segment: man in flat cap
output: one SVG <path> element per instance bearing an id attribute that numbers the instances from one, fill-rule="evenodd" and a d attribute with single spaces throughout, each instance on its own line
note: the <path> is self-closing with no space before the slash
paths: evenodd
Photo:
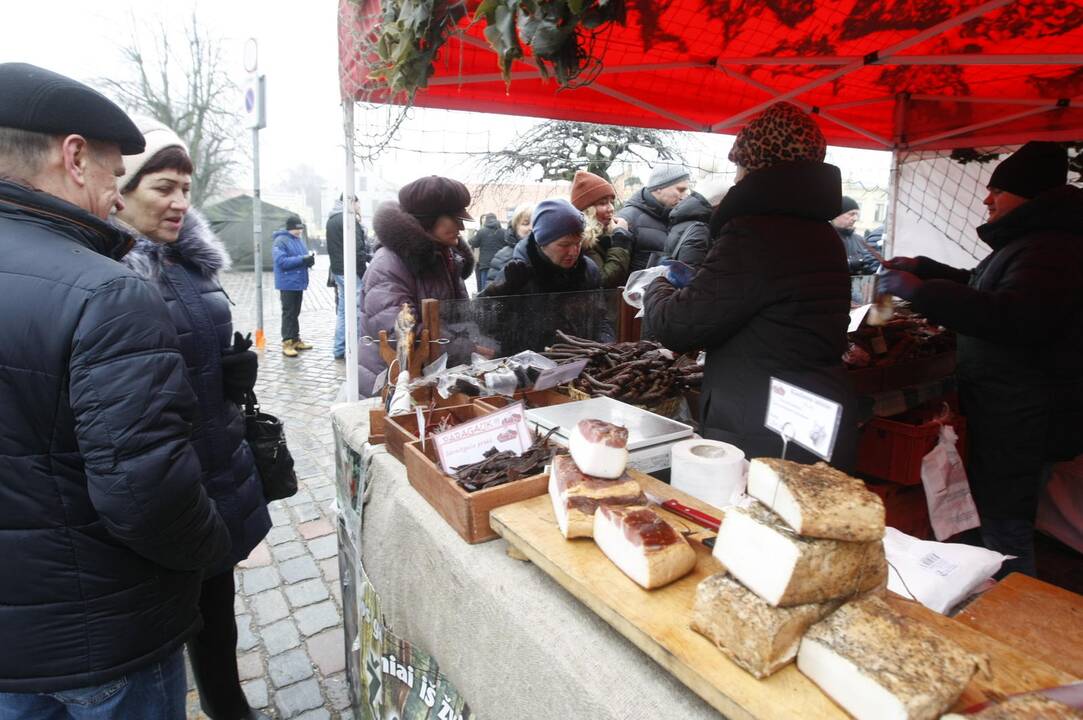
<path id="1" fill-rule="evenodd" d="M 201 624 L 197 608 L 202 569 L 227 555 L 230 540 L 225 526 L 200 483 L 200 462 L 187 437 L 197 407 L 162 297 L 116 260 L 132 245 L 132 238 L 106 221 L 121 203 L 116 179 L 124 173 L 122 155 L 142 152 L 145 140 L 130 119 L 104 96 L 73 80 L 25 63 L 0 65 L 0 274 L 5 302 L 0 317 L 0 451 L 0 586 L 0 718 L 184 718 L 186 685 L 182 644 Z"/>
<path id="2" fill-rule="evenodd" d="M 976 228 L 979 236 L 993 251 L 973 270 L 959 270 L 923 257 L 890 259 L 880 287 L 911 302 L 915 310 L 958 333 L 958 382 L 970 443 L 967 471 L 981 521 L 981 537 L 988 548 L 1018 557 L 1001 570 L 1035 574 L 1033 536 L 1036 507 L 1042 480 L 1051 462 L 1070 459 L 1083 452 L 1083 189 L 1067 184 L 1067 152 L 1061 144 L 1050 142 L 1029 142 L 997 166 L 988 182 L 988 222 Z"/>
<path id="3" fill-rule="evenodd" d="M 658 165 L 650 174 L 646 186 L 632 196 L 615 216 L 625 221 L 634 239 L 634 249 L 630 268 L 632 272 L 645 268 L 661 259 L 668 236 L 668 220 L 670 212 L 689 192 L 689 171 L 681 165 Z"/>

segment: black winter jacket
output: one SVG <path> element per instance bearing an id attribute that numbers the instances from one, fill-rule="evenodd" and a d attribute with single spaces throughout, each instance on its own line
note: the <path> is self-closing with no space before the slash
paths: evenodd
<path id="1" fill-rule="evenodd" d="M 494 275 L 501 270 L 512 257 L 516 246 L 520 240 L 513 229 L 509 228 L 505 230 L 503 239 L 504 245 L 498 250 L 490 261 L 489 268 Z"/>
<path id="2" fill-rule="evenodd" d="M 1042 463 L 1068 459 L 1083 451 L 1083 189 L 1065 185 L 1037 196 L 997 221 L 978 227 L 978 236 L 994 250 L 972 271 L 958 270 L 921 257 L 917 274 L 925 280 L 911 300 L 915 309 L 959 334 L 957 374 L 970 445 L 968 475 L 980 514 L 991 517 L 1034 517 Z"/>
<path id="3" fill-rule="evenodd" d="M 470 246 L 479 250 L 477 269 L 482 270 L 489 269 L 492 259 L 505 244 L 505 231 L 501 227 L 499 222 L 494 216 L 490 216 L 469 242 Z"/>
<path id="4" fill-rule="evenodd" d="M 872 253 L 863 236 L 859 233 L 852 229 L 848 231 L 836 229 L 846 251 L 849 271 L 851 275 L 872 275 L 877 273 L 880 268 L 880 263 Z"/>
<path id="5" fill-rule="evenodd" d="M 841 202 L 840 172 L 832 165 L 809 162 L 790 162 L 752 172 L 730 190 L 712 217 L 712 234 L 716 237 L 692 283 L 679 291 L 662 278 L 650 284 L 645 295 L 645 313 L 658 339 L 671 349 L 681 352 L 703 348 L 707 351 L 701 414 L 705 436 L 736 444 L 750 457 L 778 457 L 782 449 L 781 438 L 764 427 L 770 378 L 776 377 L 842 404 L 844 413 L 831 464 L 844 468 L 851 466 L 856 454 L 855 398 L 840 357 L 846 349 L 850 290 L 845 254 L 831 223 Z M 791 444 L 786 457 L 805 462 L 815 461 L 815 456 Z"/>
<path id="6" fill-rule="evenodd" d="M 344 232 L 343 223 L 344 213 L 339 200 L 328 218 L 325 228 L 327 246 L 330 262 L 330 271 L 332 275 L 344 275 Z M 356 257 L 356 276 L 362 277 L 371 258 L 368 252 L 366 233 L 361 223 L 355 221 Z"/>
<path id="7" fill-rule="evenodd" d="M 665 247 L 668 230 L 668 221 L 670 210 L 659 203 L 647 189 L 643 188 L 629 199 L 616 215 L 626 220 L 631 234 L 634 238 L 633 254 L 630 268 L 631 272 L 643 269 L 659 259 Z"/>
<path id="8" fill-rule="evenodd" d="M 489 298 L 505 296 L 531 296 L 505 304 L 506 311 L 491 313 L 501 321 L 488 331 L 501 342 L 500 354 L 505 355 L 528 349 L 539 351 L 555 341 L 555 330 L 560 329 L 573 335 L 609 342 L 616 340 L 612 324 L 608 319 L 604 297 L 600 291 L 601 275 L 593 261 L 581 253 L 575 266 L 567 270 L 557 266 L 546 258 L 531 234 L 516 245 L 512 259 L 478 296 Z M 518 317 L 523 321 L 509 324 L 506 317 Z"/>
<path id="9" fill-rule="evenodd" d="M 200 482 L 199 458 L 188 438 L 199 412 L 169 315 L 157 292 L 117 261 L 130 246 L 130 237 L 79 208 L 53 196 L 0 179 L 0 274 L 6 302 L 0 321 L 0 481 L 0 632 L 5 648 L 0 654 L 0 691 L 48 692 L 102 683 L 165 657 L 199 628 L 198 599 L 203 568 L 222 560 L 231 545 L 227 530 Z"/>
<path id="10" fill-rule="evenodd" d="M 679 261 L 697 269 L 703 262 L 710 244 L 709 222 L 713 209 L 703 196 L 693 191 L 672 210 L 669 217 L 669 231 L 662 259 L 671 259 Z"/>
<path id="11" fill-rule="evenodd" d="M 271 522 L 252 454 L 245 440 L 245 421 L 241 409 L 224 395 L 221 358 L 231 348 L 233 329 L 230 300 L 218 282 L 218 271 L 228 269 L 230 261 L 227 251 L 198 212 L 190 210 L 185 217 L 178 239 L 171 244 L 160 244 L 141 237 L 123 260 L 124 264 L 155 286 L 164 299 L 177 333 L 189 380 L 199 402 L 199 416 L 192 433 L 192 442 L 200 457 L 202 483 L 229 529 L 232 545 L 229 556 L 206 572 L 207 578 L 229 570 L 246 557 L 268 532 Z"/>

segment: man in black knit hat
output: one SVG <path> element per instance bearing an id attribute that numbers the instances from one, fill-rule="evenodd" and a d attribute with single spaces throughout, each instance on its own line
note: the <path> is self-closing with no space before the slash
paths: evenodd
<path id="1" fill-rule="evenodd" d="M 1067 151 L 1060 143 L 1029 142 L 997 166 L 990 179 L 985 203 L 990 217 L 976 232 L 993 250 L 973 271 L 957 270 L 924 257 L 891 259 L 879 285 L 889 293 L 910 300 L 915 310 L 958 333 L 958 383 L 970 441 L 967 471 L 981 520 L 981 535 L 986 547 L 1018 557 L 1006 563 L 1001 572 L 1019 571 L 1035 575 L 1033 539 L 1035 511 L 1042 482 L 1051 462 L 1070 459 L 1083 452 L 1083 189 L 1067 184 Z"/>
<path id="2" fill-rule="evenodd" d="M 861 234 L 855 231 L 855 225 L 860 216 L 860 206 L 854 199 L 848 196 L 843 196 L 840 214 L 831 221 L 846 249 L 849 271 L 851 275 L 868 275 L 875 274 L 879 269 L 880 263 L 870 250 Z"/>

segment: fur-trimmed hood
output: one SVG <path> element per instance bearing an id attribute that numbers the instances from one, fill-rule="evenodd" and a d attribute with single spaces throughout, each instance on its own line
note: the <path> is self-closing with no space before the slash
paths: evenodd
<path id="1" fill-rule="evenodd" d="M 129 253 L 124 256 L 122 262 L 142 277 L 152 279 L 158 275 L 163 257 L 176 261 L 183 260 L 196 267 L 204 277 L 212 278 L 222 271 L 228 270 L 231 265 L 231 259 L 224 245 L 211 229 L 205 217 L 193 208 L 186 213 L 177 241 L 170 243 L 157 243 L 146 237 L 139 235 L 135 245 Z M 116 224 L 123 226 L 120 221 L 114 220 Z"/>
<path id="2" fill-rule="evenodd" d="M 376 210 L 373 220 L 373 228 L 380 241 L 381 246 L 394 253 L 402 259 L 412 273 L 419 274 L 430 271 L 443 262 L 438 241 L 422 227 L 416 217 L 402 210 L 397 202 L 385 202 Z M 466 279 L 473 273 L 474 265 L 473 255 L 467 243 L 460 237 L 455 253 L 459 259 L 461 279 Z"/>

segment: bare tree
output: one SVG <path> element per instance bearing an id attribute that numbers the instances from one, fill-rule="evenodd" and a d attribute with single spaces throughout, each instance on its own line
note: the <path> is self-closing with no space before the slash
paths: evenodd
<path id="1" fill-rule="evenodd" d="M 129 111 L 151 116 L 173 129 L 187 143 L 194 166 L 191 195 L 193 204 L 198 207 L 218 195 L 230 181 L 237 162 L 239 117 L 232 109 L 240 93 L 226 71 L 221 40 L 210 36 L 193 14 L 181 37 L 161 21 L 153 33 L 133 32 L 131 41 L 120 50 L 130 71 L 130 79 L 103 78 L 98 83 Z M 137 37 L 150 36 L 153 40 L 153 48 L 146 52 Z M 179 51 L 175 44 L 182 36 L 183 42 Z"/>
<path id="2" fill-rule="evenodd" d="M 652 163 L 659 161 L 683 162 L 683 156 L 678 149 L 674 133 L 660 130 L 552 120 L 543 122 L 520 135 L 510 147 L 487 154 L 480 160 L 486 172 L 487 183 L 494 184 L 541 170 L 543 180 L 572 180 L 576 170 L 586 170 L 609 180 L 608 170 L 614 162 L 636 160 Z"/>

